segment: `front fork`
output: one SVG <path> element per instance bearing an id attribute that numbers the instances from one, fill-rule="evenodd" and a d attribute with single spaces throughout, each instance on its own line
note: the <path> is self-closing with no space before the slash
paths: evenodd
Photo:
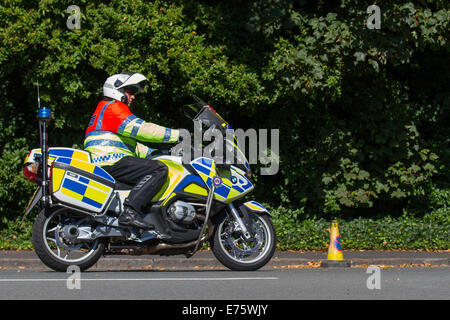
<path id="1" fill-rule="evenodd" d="M 213 183 L 207 198 L 206 209 L 206 214 L 202 229 L 196 242 L 194 249 L 190 252 L 185 255 L 189 258 L 198 250 L 200 244 L 200 240 L 203 234 L 208 221 L 209 221 L 209 217 L 214 196 L 216 185 L 217 184 Z M 235 226 L 234 230 L 241 233 L 244 240 L 248 241 L 252 238 L 244 222 L 240 216 L 238 212 L 232 203 L 228 203 L 228 208 L 230 209 L 231 215 L 235 222 Z"/>
<path id="2" fill-rule="evenodd" d="M 229 203 L 228 207 L 235 222 L 236 222 L 235 226 L 235 231 L 237 231 L 241 233 L 243 237 L 246 241 L 250 240 L 252 237 L 247 228 L 243 220 L 240 216 L 239 213 L 235 207 L 232 203 Z"/>

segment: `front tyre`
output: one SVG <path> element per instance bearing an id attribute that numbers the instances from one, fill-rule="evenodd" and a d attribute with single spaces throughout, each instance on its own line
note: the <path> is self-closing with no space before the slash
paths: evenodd
<path id="1" fill-rule="evenodd" d="M 274 253 L 276 245 L 276 238 L 275 229 L 271 220 L 268 214 L 260 214 L 250 213 L 249 216 L 253 224 L 250 231 L 252 238 L 248 241 L 244 240 L 241 234 L 235 231 L 234 222 L 228 215 L 224 215 L 217 224 L 210 242 L 212 250 L 215 256 L 223 265 L 232 270 L 241 271 L 251 271 L 259 269 L 268 263 L 272 257 Z"/>
<path id="2" fill-rule="evenodd" d="M 34 224 L 32 234 L 32 240 L 35 251 L 38 256 L 43 263 L 52 269 L 56 271 L 66 272 L 69 266 L 78 266 L 81 271 L 88 269 L 96 263 L 104 251 L 106 241 L 98 239 L 87 242 L 77 242 L 76 237 L 78 228 L 89 226 L 88 217 L 75 212 L 66 208 L 58 207 L 40 211 Z"/>

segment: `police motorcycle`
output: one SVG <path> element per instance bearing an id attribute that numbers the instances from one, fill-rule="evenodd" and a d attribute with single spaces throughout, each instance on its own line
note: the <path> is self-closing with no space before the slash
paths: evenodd
<path id="1" fill-rule="evenodd" d="M 189 258 L 197 252 L 207 240 L 214 255 L 223 265 L 232 270 L 256 270 L 267 264 L 273 256 L 276 244 L 275 230 L 268 210 L 258 202 L 244 200 L 254 189 L 249 165 L 238 145 L 236 137 L 224 134 L 231 127 L 209 105 L 197 98 L 197 102 L 183 107 L 184 114 L 193 120 L 223 133 L 223 145 L 244 161 L 235 161 L 231 164 L 219 164 L 211 157 L 197 156 L 193 152 L 189 161 L 183 161 L 182 150 L 177 156 L 166 154 L 157 155 L 153 158 L 166 164 L 169 170 L 167 181 L 156 196 L 152 199 L 150 209 L 141 217 L 155 229 L 143 230 L 118 224 L 118 217 L 123 209 L 123 203 L 132 187 L 119 183 L 100 167 L 93 164 L 89 153 L 82 150 L 58 147 L 48 147 L 47 127 L 51 117 L 51 109 L 39 107 L 40 148 L 31 150 L 24 161 L 23 172 L 26 178 L 38 186 L 25 211 L 25 216 L 37 205 L 39 212 L 33 226 L 32 241 L 36 253 L 42 262 L 53 270 L 65 272 L 69 266 L 77 266 L 83 271 L 95 265 L 102 255 L 127 254 L 184 255 Z"/>

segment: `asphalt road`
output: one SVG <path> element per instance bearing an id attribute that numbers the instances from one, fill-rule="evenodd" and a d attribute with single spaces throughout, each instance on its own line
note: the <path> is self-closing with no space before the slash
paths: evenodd
<path id="1" fill-rule="evenodd" d="M 414 268 L 382 268 L 368 273 L 366 268 L 352 268 L 329 269 L 319 268 L 311 269 L 261 270 L 253 272 L 235 272 L 226 270 L 172 271 L 145 270 L 139 271 L 90 271 L 79 274 L 71 274 L 34 270 L 0 270 L 0 300 L 24 299 L 29 300 L 66 300 L 160 300 L 254 300 L 261 304 L 265 300 L 397 300 L 426 300 L 431 299 L 448 300 L 450 296 L 450 267 Z"/>

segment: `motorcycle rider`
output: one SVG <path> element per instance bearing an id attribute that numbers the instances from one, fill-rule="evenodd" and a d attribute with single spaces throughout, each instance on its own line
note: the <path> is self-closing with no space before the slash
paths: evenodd
<path id="1" fill-rule="evenodd" d="M 100 166 L 119 182 L 133 186 L 128 196 L 124 202 L 124 209 L 118 219 L 120 224 L 133 226 L 142 229 L 150 229 L 154 227 L 146 223 L 140 216 L 148 203 L 157 193 L 165 183 L 168 173 L 168 169 L 166 165 L 159 161 L 148 159 L 154 150 L 138 142 L 176 143 L 179 139 L 179 130 L 164 127 L 143 120 L 137 117 L 129 110 L 136 93 L 144 89 L 147 82 L 146 78 L 143 74 L 128 72 L 123 72 L 110 76 L 104 84 L 103 89 L 104 100 L 100 101 L 90 120 L 85 136 L 84 149 L 90 152 L 94 164 Z"/>

